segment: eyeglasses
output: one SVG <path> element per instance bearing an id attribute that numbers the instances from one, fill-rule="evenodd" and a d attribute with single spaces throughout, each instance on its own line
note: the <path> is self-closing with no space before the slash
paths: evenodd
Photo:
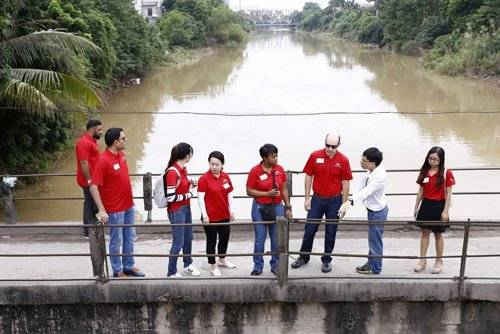
<path id="1" fill-rule="evenodd" d="M 325 147 L 327 148 L 336 149 L 339 145 L 340 144 L 334 145 L 326 144 L 325 142 Z"/>
<path id="2" fill-rule="evenodd" d="M 117 140 L 121 141 L 125 141 L 128 139 L 126 137 L 122 137 Z"/>
<path id="3" fill-rule="evenodd" d="M 439 158 L 433 157 L 429 157 L 428 160 L 431 161 L 435 161 L 439 162 L 441 160 Z"/>

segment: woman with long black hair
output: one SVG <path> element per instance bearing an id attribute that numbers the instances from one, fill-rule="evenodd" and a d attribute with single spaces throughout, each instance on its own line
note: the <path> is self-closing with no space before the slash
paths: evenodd
<path id="1" fill-rule="evenodd" d="M 195 187 L 196 183 L 189 180 L 186 166 L 193 155 L 193 149 L 189 144 L 181 142 L 173 147 L 165 174 L 167 209 L 169 219 L 172 224 L 185 224 L 189 226 L 172 226 L 172 233 L 173 239 L 170 251 L 171 256 L 169 259 L 167 277 L 182 277 L 177 271 L 177 259 L 181 249 L 183 253 L 184 274 L 195 276 L 199 276 L 200 272 L 192 263 L 191 253 L 192 243 L 192 218 L 190 204 L 190 199 L 192 198 L 191 187 Z"/>
<path id="2" fill-rule="evenodd" d="M 444 247 L 444 242 L 442 234 L 449 226 L 446 222 L 449 220 L 449 210 L 451 202 L 452 191 L 452 187 L 455 183 L 455 179 L 451 170 L 445 170 L 445 151 L 440 147 L 436 146 L 431 148 L 427 154 L 416 182 L 419 186 L 415 204 L 414 215 L 421 229 L 420 252 L 420 257 L 425 257 L 429 245 L 430 233 L 433 232 L 435 237 L 436 257 L 435 263 L 431 271 L 434 275 L 442 272 L 443 261 L 442 259 Z M 422 272 L 426 267 L 426 259 L 420 259 L 414 269 L 415 272 Z M 431 223 L 425 224 L 426 221 L 435 223 Z"/>

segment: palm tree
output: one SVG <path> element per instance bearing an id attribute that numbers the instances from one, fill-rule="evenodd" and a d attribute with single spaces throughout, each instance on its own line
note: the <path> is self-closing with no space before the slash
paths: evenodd
<path id="1" fill-rule="evenodd" d="M 17 37 L 7 38 L 0 40 L 0 104 L 10 109 L 17 109 L 46 114 L 56 111 L 61 102 L 88 108 L 97 108 L 103 103 L 95 89 L 95 85 L 77 72 L 71 69 L 71 64 L 75 64 L 78 58 L 81 62 L 82 57 L 95 56 L 101 53 L 100 48 L 86 38 L 70 33 L 53 30 L 45 30 Z"/>

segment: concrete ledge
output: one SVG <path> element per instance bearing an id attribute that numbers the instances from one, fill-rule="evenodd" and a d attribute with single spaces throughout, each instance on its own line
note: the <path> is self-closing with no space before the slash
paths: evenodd
<path id="1" fill-rule="evenodd" d="M 458 300 L 458 282 L 431 280 L 427 281 L 411 280 L 403 281 L 381 280 L 294 280 L 281 289 L 276 281 L 264 279 L 253 281 L 238 279 L 236 280 L 199 281 L 145 281 L 135 280 L 111 281 L 107 283 L 88 282 L 18 283 L 0 284 L 0 305 L 78 304 L 125 303 L 168 303 L 173 302 L 196 303 L 257 303 L 280 302 L 302 303 L 307 302 L 352 302 L 397 301 L 413 302 L 434 301 L 445 302 Z M 465 282 L 465 300 L 470 300 L 500 302 L 500 284 L 491 282 Z"/>

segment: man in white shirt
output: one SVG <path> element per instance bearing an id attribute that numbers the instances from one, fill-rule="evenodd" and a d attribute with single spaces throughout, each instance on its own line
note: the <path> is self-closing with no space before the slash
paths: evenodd
<path id="1" fill-rule="evenodd" d="M 386 221 L 388 214 L 388 209 L 385 191 L 387 177 L 386 172 L 380 165 L 383 159 L 383 154 L 377 148 L 374 147 L 364 150 L 361 161 L 361 167 L 368 171 L 361 178 L 357 188 L 353 194 L 353 203 L 362 202 L 367 209 L 367 213 L 369 224 L 368 240 L 369 246 L 369 255 L 367 263 L 356 268 L 357 272 L 363 274 L 379 274 L 382 269 L 382 261 L 383 249 L 383 238 L 384 227 L 383 222 Z M 348 202 L 339 209 L 339 217 L 343 217 L 347 211 L 349 203 Z M 382 222 L 379 224 L 374 224 L 374 222 Z"/>

